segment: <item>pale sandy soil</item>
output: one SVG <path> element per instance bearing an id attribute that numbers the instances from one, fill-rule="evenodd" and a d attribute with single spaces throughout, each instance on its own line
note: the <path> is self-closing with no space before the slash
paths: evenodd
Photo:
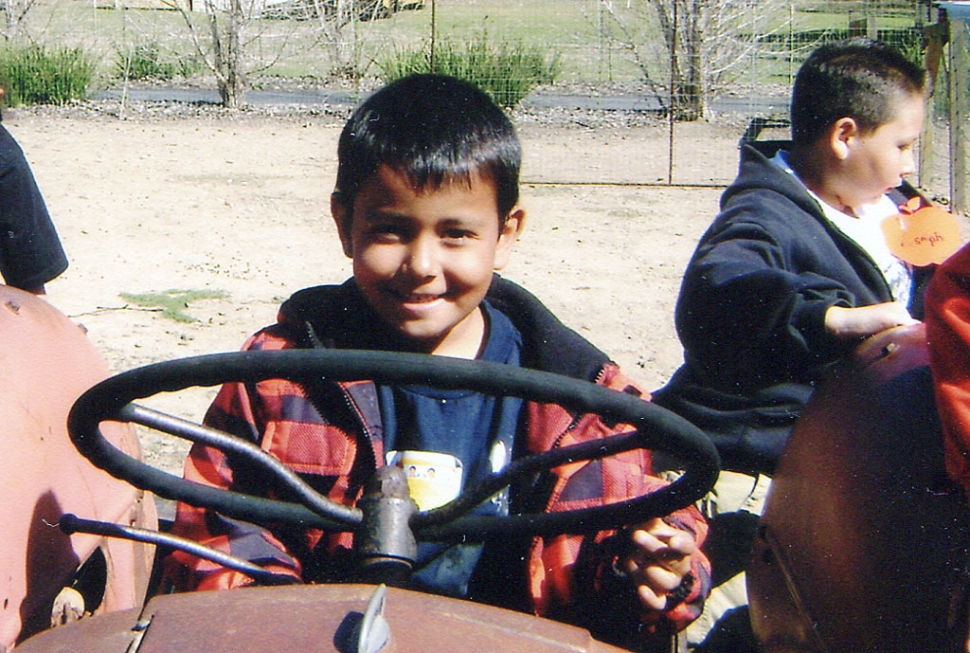
<path id="1" fill-rule="evenodd" d="M 162 360 L 237 349 L 249 333 L 273 320 L 280 301 L 304 286 L 340 282 L 350 273 L 328 214 L 328 196 L 333 184 L 338 122 L 329 117 L 252 115 L 239 119 L 213 116 L 120 120 L 110 115 L 88 116 L 9 112 L 4 123 L 26 150 L 72 263 L 69 271 L 49 285 L 50 301 L 89 330 L 89 336 L 115 372 Z M 520 129 L 525 149 L 523 198 L 529 225 L 505 274 L 529 288 L 568 324 L 607 352 L 650 387 L 659 387 L 677 367 L 682 355 L 673 327 L 673 307 L 682 272 L 696 241 L 716 211 L 720 188 L 538 183 L 554 181 L 633 182 L 667 179 L 667 133 L 661 126 L 591 130 L 576 122 L 554 128 L 525 120 Z M 689 166 L 678 164 L 675 177 L 701 184 L 725 183 L 735 172 L 737 131 L 698 125 L 682 142 Z M 119 294 L 174 290 L 222 291 L 226 298 L 193 301 L 186 311 L 196 321 L 180 322 L 126 302 Z M 207 389 L 158 399 L 151 405 L 199 420 L 214 391 Z M 184 445 L 143 434 L 147 459 L 178 472 Z"/>

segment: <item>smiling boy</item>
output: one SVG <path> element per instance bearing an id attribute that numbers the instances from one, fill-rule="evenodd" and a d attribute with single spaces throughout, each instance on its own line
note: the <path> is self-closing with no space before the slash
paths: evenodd
<path id="1" fill-rule="evenodd" d="M 245 346 L 250 349 L 334 348 L 416 352 L 490 361 L 562 374 L 646 397 L 603 353 L 562 324 L 531 294 L 494 274 L 507 263 L 526 216 L 518 201 L 519 142 L 505 113 L 477 88 L 449 77 L 416 74 L 393 83 L 371 96 L 350 118 L 339 140 L 337 181 L 330 205 L 344 252 L 353 262 L 353 278 L 338 286 L 321 286 L 300 291 L 281 306 L 278 323 L 255 334 Z M 429 490 L 418 501 L 422 509 L 435 507 L 521 456 L 609 435 L 623 429 L 590 415 L 575 415 L 560 406 L 423 386 L 390 386 L 371 382 L 298 384 L 274 379 L 253 385 L 231 384 L 223 387 L 206 417 L 207 423 L 258 443 L 336 501 L 352 503 L 360 496 L 361 484 L 382 463 L 399 464 L 409 471 L 409 482 Z M 692 507 L 612 534 L 437 544 L 420 542 L 411 584 L 418 589 L 529 610 L 589 628 L 599 637 L 641 648 L 684 626 L 699 614 L 709 583 L 706 559 L 700 551 L 707 525 Z M 302 583 L 347 579 L 350 535 L 282 528 L 267 532 L 180 504 L 174 531 L 234 553 Z M 650 453 L 637 450 L 606 461 L 560 467 L 481 505 L 476 512 L 487 516 L 595 506 L 647 493 L 663 484 L 650 474 Z M 268 493 L 267 483 L 252 472 L 237 473 L 221 453 L 197 445 L 186 463 L 186 478 L 259 495 Z M 169 560 L 168 579 L 186 589 L 228 588 L 252 582 L 244 576 L 180 553 Z"/>
<path id="2" fill-rule="evenodd" d="M 407 175 L 384 163 L 358 193 L 351 208 L 345 207 L 340 193 L 333 194 L 332 209 L 345 254 L 352 259 L 354 280 L 364 300 L 419 352 L 471 359 L 477 358 L 485 330 L 485 320 L 480 305 L 491 282 L 493 270 L 503 269 L 523 226 L 524 212 L 518 206 L 502 222 L 497 219 L 494 184 L 477 172 L 471 172 L 467 182 L 446 185 L 432 192 L 414 188 Z"/>

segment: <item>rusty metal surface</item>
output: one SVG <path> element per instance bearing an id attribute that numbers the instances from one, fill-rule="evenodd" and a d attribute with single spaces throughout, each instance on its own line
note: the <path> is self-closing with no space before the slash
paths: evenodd
<path id="1" fill-rule="evenodd" d="M 871 381 L 857 368 L 846 364 L 819 389 L 796 426 L 772 483 L 747 576 L 753 628 L 769 653 L 797 651 L 908 653 L 912 651 L 948 651 L 960 635 L 948 624 L 952 598 L 956 607 L 967 598 L 955 593 L 966 562 L 966 545 L 970 515 L 963 493 L 949 482 L 943 465 L 942 436 L 936 415 L 929 369 L 916 368 L 884 384 Z M 958 627 L 966 627 L 966 618 L 956 618 Z"/>
<path id="2" fill-rule="evenodd" d="M 65 536 L 55 527 L 61 514 L 69 511 L 91 518 L 155 526 L 154 503 L 140 501 L 141 493 L 96 469 L 73 448 L 66 430 L 66 417 L 75 399 L 90 386 L 108 375 L 107 367 L 79 325 L 72 322 L 43 299 L 0 284 L 0 424 L 4 425 L 0 433 L 0 496 L 4 497 L 0 511 L 0 570 L 0 649 L 11 645 L 23 631 L 30 632 L 50 625 L 50 605 L 65 581 L 96 548 L 103 545 L 112 571 L 103 609 L 124 609 L 138 605 L 151 561 L 151 548 L 129 543 L 103 544 L 101 539 L 93 536 Z M 105 435 L 121 449 L 138 456 L 139 446 L 133 431 L 118 424 L 106 426 Z"/>
<path id="3" fill-rule="evenodd" d="M 138 620 L 139 609 L 107 613 L 89 617 L 70 625 L 43 632 L 17 646 L 16 651 L 42 651 L 46 653 L 80 653 L 97 651 L 101 653 L 116 652 L 125 653 L 134 638 L 132 627 Z"/>
<path id="4" fill-rule="evenodd" d="M 146 626 L 140 634 L 131 629 L 139 619 L 131 611 L 123 623 L 115 617 L 109 624 L 99 617 L 43 633 L 17 649 L 26 653 L 109 653 L 125 651 L 129 642 L 140 638 L 137 653 L 229 653 L 266 651 L 304 653 L 347 653 L 340 639 L 361 616 L 376 587 L 368 585 L 325 585 L 243 589 L 155 597 L 145 608 L 141 621 Z M 384 616 L 391 627 L 392 640 L 384 653 L 491 652 L 516 653 L 615 653 L 622 650 L 595 641 L 585 630 L 532 616 L 465 601 L 391 588 L 387 592 Z"/>

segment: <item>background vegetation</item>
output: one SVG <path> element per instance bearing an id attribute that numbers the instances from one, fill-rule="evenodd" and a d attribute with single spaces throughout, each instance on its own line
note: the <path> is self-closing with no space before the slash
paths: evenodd
<path id="1" fill-rule="evenodd" d="M 635 83 L 648 85 L 662 94 L 672 79 L 685 80 L 679 95 L 701 96 L 691 111 L 702 117 L 709 107 L 708 95 L 739 84 L 788 83 L 803 54 L 824 39 L 841 37 L 870 20 L 881 37 L 918 53 L 920 30 L 931 10 L 920 0 L 885 0 L 784 2 L 771 0 L 425 0 L 419 11 L 396 11 L 384 19 L 361 20 L 365 12 L 351 0 L 195 0 L 192 12 L 185 0 L 0 0 L 8 21 L 3 39 L 16 50 L 28 45 L 56 60 L 71 51 L 90 68 L 93 89 L 126 80 L 210 76 L 223 89 L 234 66 L 240 93 L 270 77 L 295 78 L 322 83 L 359 84 L 428 64 L 430 50 L 448 68 L 469 70 L 496 87 L 521 85 L 526 93 L 533 85 L 553 82 L 597 84 Z M 507 87 L 505 104 L 512 104 L 522 91 Z"/>
<path id="2" fill-rule="evenodd" d="M 491 96 L 496 103 L 504 107 L 515 107 L 538 85 L 555 83 L 561 68 L 561 55 L 545 47 L 510 41 L 493 43 L 485 31 L 471 40 L 463 43 L 450 39 L 443 41 L 433 51 L 427 44 L 408 49 L 396 49 L 384 56 L 378 64 L 384 81 L 388 82 L 415 73 L 435 73 L 449 75 L 474 82 Z"/>
<path id="3" fill-rule="evenodd" d="M 33 45 L 9 46 L 0 50 L 0 80 L 4 88 L 6 101 L 11 104 L 62 104 L 71 100 L 85 97 L 96 69 L 96 65 L 81 48 L 59 47 L 48 49 Z"/>
<path id="4" fill-rule="evenodd" d="M 607 97 L 636 106 L 635 120 L 668 121 L 668 184 L 674 177 L 678 149 L 697 157 L 690 144 L 680 145 L 674 137 L 674 124 L 709 121 L 724 115 L 740 124 L 739 135 L 753 118 L 784 118 L 791 81 L 804 57 L 822 42 L 852 35 L 872 35 L 897 46 L 915 60 L 925 56 L 924 28 L 937 21 L 931 0 L 0 0 L 5 23 L 0 26 L 0 79 L 7 87 L 7 101 L 64 103 L 109 86 L 122 87 L 145 80 L 168 84 L 189 80 L 193 86 L 218 89 L 223 104 L 230 108 L 245 104 L 247 90 L 279 85 L 348 90 L 362 95 L 383 81 L 420 69 L 458 74 L 480 85 L 505 106 L 514 107 L 526 97 L 542 99 L 534 90 L 556 94 L 559 105 L 572 109 L 588 107 Z M 925 143 L 947 143 L 951 151 L 944 163 L 952 171 L 964 157 L 952 151 L 961 138 L 949 123 L 947 57 L 943 57 L 934 97 L 937 135 L 926 134 Z M 938 169 L 928 154 L 920 170 Z"/>

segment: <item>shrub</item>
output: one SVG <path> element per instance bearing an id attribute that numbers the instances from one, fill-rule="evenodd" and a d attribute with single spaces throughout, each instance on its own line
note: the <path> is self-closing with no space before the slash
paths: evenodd
<path id="1" fill-rule="evenodd" d="M 152 44 L 140 44 L 131 49 L 116 48 L 116 58 L 114 68 L 115 75 L 120 78 L 134 80 L 151 79 L 170 80 L 176 75 L 177 69 L 174 63 L 161 60 L 158 47 Z"/>
<path id="2" fill-rule="evenodd" d="M 0 51 L 0 78 L 5 89 L 8 103 L 14 106 L 21 104 L 61 104 L 86 97 L 95 69 L 94 64 L 80 48 L 59 48 L 49 51 L 39 46 L 8 48 Z"/>
<path id="3" fill-rule="evenodd" d="M 176 68 L 176 74 L 184 78 L 189 78 L 199 74 L 205 69 L 204 63 L 196 56 L 181 56 L 177 59 Z"/>
<path id="4" fill-rule="evenodd" d="M 499 105 L 508 108 L 513 108 L 538 85 L 553 83 L 561 71 L 561 54 L 536 46 L 528 46 L 520 41 L 507 41 L 492 45 L 486 32 L 480 36 L 462 45 L 448 39 L 439 43 L 435 51 L 433 63 L 428 48 L 396 51 L 378 64 L 382 71 L 384 81 L 389 82 L 410 74 L 431 72 L 453 76 L 473 83 L 487 93 Z"/>

